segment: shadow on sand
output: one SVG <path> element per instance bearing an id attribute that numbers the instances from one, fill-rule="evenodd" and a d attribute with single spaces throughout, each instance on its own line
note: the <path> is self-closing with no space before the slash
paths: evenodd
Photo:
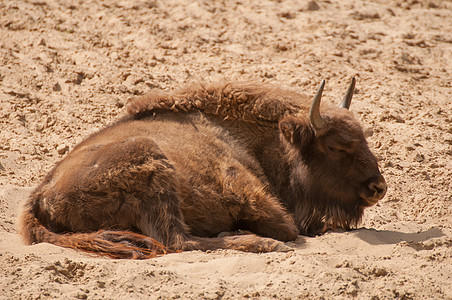
<path id="1" fill-rule="evenodd" d="M 357 230 L 355 236 L 368 243 L 373 245 L 392 244 L 396 244 L 400 242 L 421 242 L 426 241 L 432 238 L 438 238 L 446 235 L 438 228 L 432 228 L 426 231 L 415 233 L 409 233 L 387 230 L 378 230 L 372 229 L 362 228 Z"/>

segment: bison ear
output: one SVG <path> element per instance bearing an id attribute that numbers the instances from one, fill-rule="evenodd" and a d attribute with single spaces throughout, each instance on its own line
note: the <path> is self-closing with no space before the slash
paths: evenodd
<path id="1" fill-rule="evenodd" d="M 312 138 L 314 137 L 314 133 L 310 124 L 308 120 L 305 120 L 293 117 L 287 117 L 281 120 L 279 125 L 280 131 L 285 140 L 291 144 L 298 147 L 304 147 L 311 142 Z"/>

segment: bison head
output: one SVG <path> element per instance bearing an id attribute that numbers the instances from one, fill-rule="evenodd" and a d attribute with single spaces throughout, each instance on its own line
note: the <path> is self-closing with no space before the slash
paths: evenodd
<path id="1" fill-rule="evenodd" d="M 301 233 L 307 235 L 315 235 L 338 226 L 348 229 L 352 226 L 356 226 L 361 219 L 364 208 L 372 205 L 384 197 L 387 189 L 386 183 L 378 168 L 377 159 L 369 149 L 362 128 L 349 110 L 350 103 L 353 95 L 355 79 L 353 78 L 349 88 L 339 107 L 323 107 L 320 114 L 320 102 L 325 82 L 322 82 L 313 100 L 308 119 L 304 116 L 290 116 L 282 119 L 279 124 L 282 139 L 287 151 L 287 157 L 291 169 L 290 174 L 289 208 L 293 213 Z"/>

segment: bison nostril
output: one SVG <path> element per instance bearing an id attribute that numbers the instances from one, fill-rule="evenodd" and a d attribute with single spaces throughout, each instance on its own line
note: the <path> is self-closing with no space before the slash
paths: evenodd
<path id="1" fill-rule="evenodd" d="M 371 182 L 368 187 L 370 191 L 371 191 L 379 195 L 384 196 L 385 192 L 386 194 L 387 187 L 386 182 L 385 184 L 384 180 L 382 180 L 375 182 Z"/>

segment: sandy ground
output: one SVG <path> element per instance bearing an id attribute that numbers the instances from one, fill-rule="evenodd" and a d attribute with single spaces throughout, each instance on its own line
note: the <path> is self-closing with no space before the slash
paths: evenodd
<path id="1" fill-rule="evenodd" d="M 440 299 L 452 299 L 452 1 L 378 0 L 319 0 L 315 3 L 295 0 L 261 1 L 129 1 L 36 1 L 0 1 L 0 299 L 76 298 L 80 299 L 179 298 L 279 298 Z M 234 251 L 194 252 L 178 253 L 144 261 L 121 261 L 95 257 L 47 244 L 24 246 L 16 232 L 16 217 L 20 204 L 50 168 L 84 137 L 116 119 L 129 98 L 158 88 L 171 89 L 187 82 L 228 79 L 250 79 L 285 86 L 312 96 L 322 78 L 327 79 L 324 100 L 339 101 L 352 75 L 357 77 L 357 93 L 351 108 L 363 124 L 371 147 L 378 157 L 389 186 L 388 196 L 367 211 L 361 228 L 350 232 L 332 232 L 316 238 L 299 238 L 290 253 L 248 254 Z"/>

